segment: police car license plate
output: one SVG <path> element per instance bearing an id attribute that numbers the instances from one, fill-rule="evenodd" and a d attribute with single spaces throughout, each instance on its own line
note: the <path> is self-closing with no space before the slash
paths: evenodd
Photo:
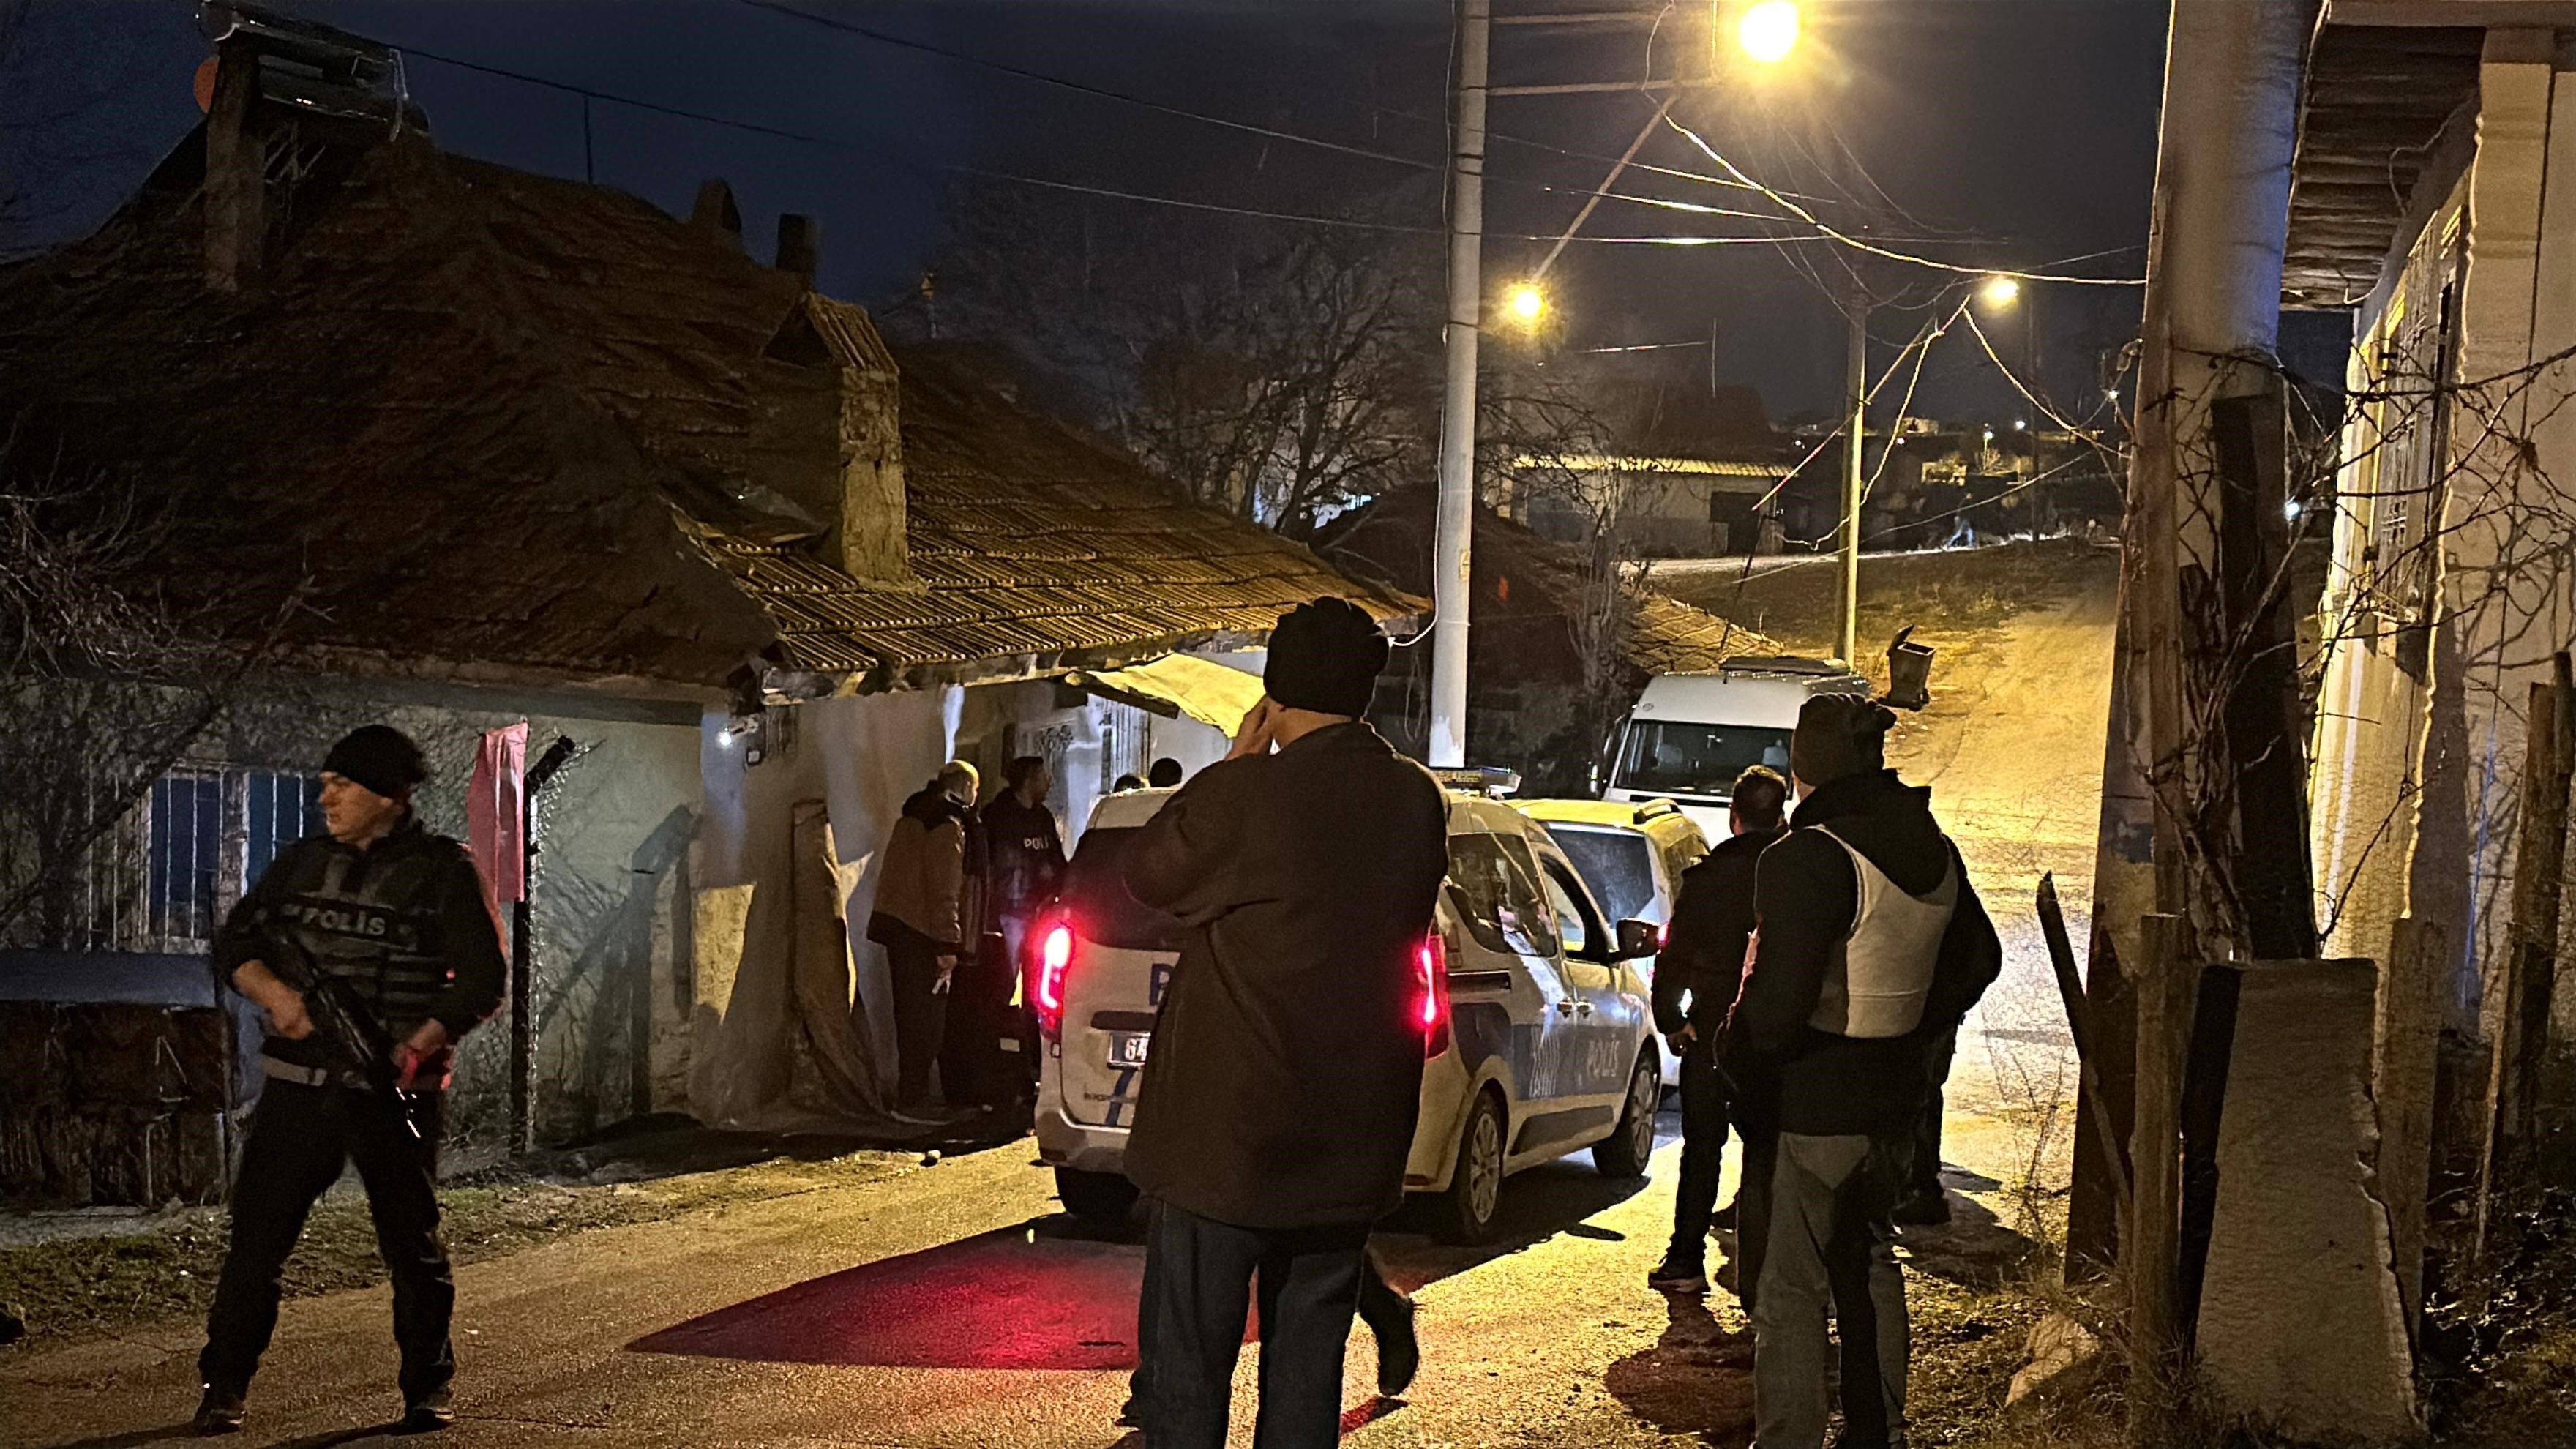
<path id="1" fill-rule="evenodd" d="M 1109 1064 L 1113 1067 L 1122 1068 L 1142 1067 L 1146 1063 L 1151 1033 L 1133 1033 L 1119 1032 L 1109 1034 L 1108 1049 Z"/>

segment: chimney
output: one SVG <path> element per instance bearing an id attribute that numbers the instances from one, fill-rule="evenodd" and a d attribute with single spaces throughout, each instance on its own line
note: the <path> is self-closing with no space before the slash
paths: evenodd
<path id="1" fill-rule="evenodd" d="M 263 248 L 266 138 L 256 124 L 260 57 L 247 38 L 228 38 L 219 45 L 214 92 L 206 123 L 203 210 L 205 280 L 210 289 L 221 292 L 238 292 L 255 279 Z"/>
<path id="2" fill-rule="evenodd" d="M 742 246 L 742 223 L 739 209 L 728 184 L 722 178 L 713 178 L 702 183 L 698 191 L 690 220 L 691 224 L 729 242 L 738 251 Z"/>
<path id="3" fill-rule="evenodd" d="M 777 269 L 795 275 L 810 289 L 814 284 L 819 261 L 819 223 L 810 216 L 782 212 L 778 219 L 775 265 Z"/>

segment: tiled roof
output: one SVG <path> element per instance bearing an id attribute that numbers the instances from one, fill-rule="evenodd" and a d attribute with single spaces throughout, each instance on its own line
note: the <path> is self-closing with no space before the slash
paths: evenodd
<path id="1" fill-rule="evenodd" d="M 845 366 L 894 364 L 864 313 L 744 256 L 737 239 L 620 193 L 446 155 L 415 134 L 373 146 L 315 172 L 258 286 L 234 296 L 204 286 L 195 198 L 203 168 L 201 131 L 99 235 L 0 276 L 0 402 L 58 417 L 100 463 L 136 466 L 185 502 L 181 548 L 232 575 L 308 579 L 311 597 L 287 645 L 374 668 L 712 689 L 754 657 L 802 677 L 798 689 L 873 689 L 1122 662 L 1200 643 L 1258 642 L 1284 607 L 1322 592 L 1350 594 L 1389 616 L 1417 606 L 1359 586 L 1267 530 L 1174 501 L 1140 465 L 1083 434 L 1032 415 L 935 355 L 902 358 L 902 433 L 913 588 L 860 585 L 818 543 L 838 509 L 843 464 L 835 372 L 790 357 L 791 332 L 808 327 Z"/>

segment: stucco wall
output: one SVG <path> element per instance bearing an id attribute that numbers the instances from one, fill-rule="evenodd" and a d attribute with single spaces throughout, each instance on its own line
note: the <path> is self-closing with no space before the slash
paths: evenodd
<path id="1" fill-rule="evenodd" d="M 539 802 L 544 846 L 532 878 L 535 1125 L 539 1142 L 565 1141 L 629 1116 L 678 1106 L 679 1042 L 689 1001 L 688 844 L 696 829 L 701 795 L 695 706 L 635 703 L 563 692 L 515 692 L 430 684 L 300 681 L 254 691 L 196 754 L 209 762 L 315 771 L 333 738 L 356 724 L 378 719 L 412 735 L 430 758 L 433 774 L 414 802 L 428 828 L 463 840 L 466 832 L 465 794 L 482 732 L 526 720 L 530 764 L 560 734 L 581 750 Z M 465 1147 L 501 1142 L 509 1119 L 507 1009 L 470 1037 L 460 1052 L 450 1115 L 451 1135 Z"/>

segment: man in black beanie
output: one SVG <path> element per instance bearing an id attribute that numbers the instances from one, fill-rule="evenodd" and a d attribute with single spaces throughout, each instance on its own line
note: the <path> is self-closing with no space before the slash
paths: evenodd
<path id="1" fill-rule="evenodd" d="M 453 1283 L 439 1231 L 434 1169 L 454 1044 L 501 1005 L 508 971 L 492 904 L 464 846 L 422 828 L 409 801 L 428 771 L 418 746 L 390 726 L 367 725 L 339 740 L 323 761 L 321 803 L 326 830 L 282 850 L 223 923 L 213 950 L 218 975 L 265 1010 L 264 1083 L 234 1185 L 228 1247 L 199 1364 L 204 1396 L 194 1424 L 201 1435 L 240 1428 L 246 1391 L 277 1322 L 281 1272 L 314 1201 L 354 1160 L 365 1188 L 390 1277 L 407 1427 L 428 1430 L 451 1422 Z M 369 1041 L 360 1049 L 392 1058 L 400 1085 L 389 1097 L 366 1078 L 356 1052 L 316 1020 L 348 1018 Z M 317 988 L 330 991 L 338 1011 L 322 1012 L 307 994 Z"/>
<path id="2" fill-rule="evenodd" d="M 1820 1449 L 1827 1429 L 1835 1377 L 1828 1363 L 1828 1314 L 1840 1324 L 1841 1445 L 1869 1449 L 1905 1443 L 1903 1409 L 1909 1335 L 1890 1212 L 1905 1186 L 1927 1088 L 1926 1061 L 2000 972 L 2000 944 L 1954 847 L 1931 816 L 1928 790 L 1904 785 L 1882 760 L 1891 713 L 1859 695 L 1815 695 L 1803 705 L 1790 750 L 1797 804 L 1789 833 L 1762 853 L 1757 869 L 1756 928 L 1742 988 L 1723 1030 L 1724 1057 L 1750 1144 L 1739 1218 L 1739 1287 L 1755 1333 L 1758 1449 Z"/>
<path id="3" fill-rule="evenodd" d="M 1262 1449 L 1328 1449 L 1338 1441 L 1343 1353 L 1364 1280 L 1368 1227 L 1401 1203 L 1426 1045 L 1417 1015 L 1422 987 L 1416 962 L 1447 867 L 1447 802 L 1435 781 L 1360 721 L 1390 647 L 1372 619 L 1353 604 L 1328 597 L 1284 615 L 1272 636 L 1263 699 L 1245 718 L 1228 758 L 1192 778 L 1124 848 L 1125 884 L 1137 900 L 1179 919 L 1187 936 L 1159 1015 L 1124 1167 L 1152 1201 L 1136 1415 L 1154 1449 L 1219 1449 L 1226 1439 L 1231 1380 L 1257 1275 L 1262 1327 L 1261 1400 L 1255 1442 Z M 1381 1350 L 1382 1377 L 1411 1371 Z"/>

